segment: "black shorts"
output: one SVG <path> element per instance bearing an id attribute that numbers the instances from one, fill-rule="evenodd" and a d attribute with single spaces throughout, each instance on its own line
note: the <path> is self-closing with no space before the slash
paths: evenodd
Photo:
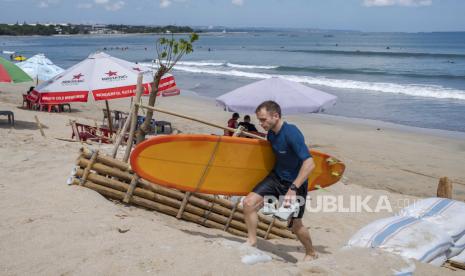
<path id="1" fill-rule="evenodd" d="M 273 196 L 278 199 L 283 196 L 287 193 L 292 183 L 281 179 L 273 172 L 272 172 L 264 178 L 261 182 L 256 185 L 252 192 L 256 193 L 263 197 L 268 196 Z M 298 216 L 293 218 L 302 218 L 305 211 L 306 197 L 307 197 L 308 187 L 307 182 L 300 186 L 295 195 L 302 197 L 304 201 L 302 205 L 300 206 Z"/>

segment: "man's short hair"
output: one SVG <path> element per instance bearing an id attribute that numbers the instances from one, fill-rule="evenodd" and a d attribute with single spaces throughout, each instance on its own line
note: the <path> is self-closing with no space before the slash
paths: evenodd
<path id="1" fill-rule="evenodd" d="M 251 119 L 249 115 L 245 115 L 244 118 L 244 120 L 250 120 Z"/>
<path id="2" fill-rule="evenodd" d="M 281 119 L 281 109 L 278 103 L 275 102 L 270 100 L 271 101 L 266 101 L 262 103 L 256 108 L 255 113 L 258 113 L 261 109 L 265 108 L 266 111 L 270 113 L 277 113 Z"/>
<path id="3" fill-rule="evenodd" d="M 240 117 L 238 113 L 233 113 L 232 118 L 236 119 Z"/>

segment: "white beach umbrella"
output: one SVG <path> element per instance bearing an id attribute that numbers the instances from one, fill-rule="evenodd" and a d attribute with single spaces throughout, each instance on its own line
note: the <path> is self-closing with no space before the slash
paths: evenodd
<path id="1" fill-rule="evenodd" d="M 217 103 L 229 111 L 247 113 L 254 113 L 257 106 L 263 102 L 268 100 L 272 100 L 278 103 L 281 107 L 283 114 L 313 113 L 320 112 L 336 104 L 337 97 L 327 93 L 304 85 L 297 82 L 290 81 L 282 78 L 273 77 L 268 79 L 262 80 L 236 89 L 221 96 L 216 99 Z"/>
<path id="2" fill-rule="evenodd" d="M 64 71 L 61 67 L 57 66 L 50 61 L 44 54 L 37 54 L 30 58 L 25 61 L 15 64 L 24 71 L 32 78 L 36 80 L 46 81 L 46 80 L 50 79 Z"/>
<path id="3" fill-rule="evenodd" d="M 86 59 L 75 65 L 49 80 L 41 84 L 32 91 L 29 97 L 31 100 L 49 104 L 56 103 L 83 102 L 87 102 L 89 93 L 92 93 L 93 97 L 96 101 L 114 99 L 135 96 L 136 86 L 138 73 L 143 73 L 143 80 L 144 94 L 147 95 L 150 91 L 150 85 L 153 81 L 153 75 L 150 69 L 137 64 L 113 57 L 105 53 L 96 53 L 91 55 Z M 161 80 L 159 86 L 159 93 L 163 96 L 170 96 L 179 94 L 173 75 L 166 74 Z"/>

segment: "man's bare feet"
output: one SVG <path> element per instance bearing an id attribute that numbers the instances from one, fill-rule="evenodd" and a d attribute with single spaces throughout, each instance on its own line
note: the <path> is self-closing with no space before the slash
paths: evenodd
<path id="1" fill-rule="evenodd" d="M 306 254 L 303 259 L 303 261 L 310 261 L 315 260 L 319 257 L 317 253 L 315 252 L 314 252 L 310 254 Z"/>
<path id="2" fill-rule="evenodd" d="M 257 247 L 257 242 L 255 241 L 256 242 L 251 242 L 247 239 L 245 243 L 242 245 L 253 247 Z"/>

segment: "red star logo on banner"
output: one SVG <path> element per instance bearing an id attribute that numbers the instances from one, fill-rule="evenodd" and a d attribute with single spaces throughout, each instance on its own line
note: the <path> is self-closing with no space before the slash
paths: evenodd
<path id="1" fill-rule="evenodd" d="M 73 75 L 73 80 L 78 80 L 85 75 L 82 74 L 80 73 L 77 75 Z"/>
<path id="2" fill-rule="evenodd" d="M 136 67 L 135 68 L 131 68 L 136 71 L 141 72 L 141 69 Z"/>
<path id="3" fill-rule="evenodd" d="M 110 70 L 106 73 L 104 73 L 108 75 L 108 77 L 115 76 L 117 75 L 117 72 L 116 71 L 114 72 Z"/>

